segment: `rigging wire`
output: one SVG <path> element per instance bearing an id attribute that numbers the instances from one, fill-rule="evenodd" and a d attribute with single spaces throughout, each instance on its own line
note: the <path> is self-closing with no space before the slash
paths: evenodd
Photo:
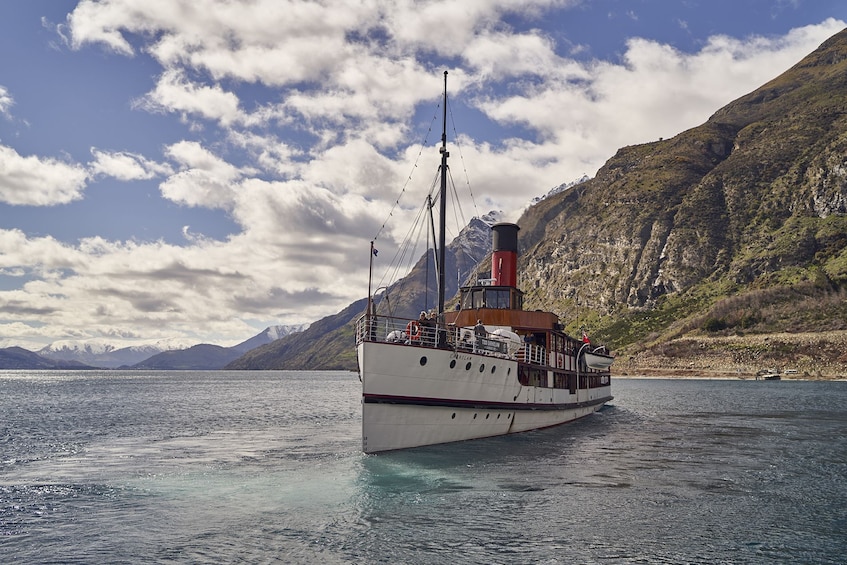
<path id="1" fill-rule="evenodd" d="M 469 176 L 461 148 L 460 139 L 456 129 L 454 117 L 452 111 L 452 105 L 448 104 L 448 112 L 450 116 L 450 121 L 454 132 L 453 142 L 459 154 L 459 159 L 462 164 L 462 169 L 464 173 L 466 185 L 472 201 L 476 216 L 481 217 L 473 192 L 471 188 Z"/>
<path id="2" fill-rule="evenodd" d="M 460 231 L 467 223 L 455 183 L 451 173 L 448 168 L 448 174 L 450 174 L 449 181 L 451 200 L 454 219 L 459 230 Z"/>
<path id="3" fill-rule="evenodd" d="M 419 147 L 418 153 L 416 157 L 411 170 L 398 196 L 392 206 L 388 215 L 373 238 L 373 241 L 376 241 L 388 222 L 393 215 L 394 210 L 399 206 L 400 200 L 405 192 L 412 178 L 414 171 L 417 167 L 424 149 L 427 145 L 429 136 L 431 134 L 433 125 L 438 117 L 438 111 L 441 106 L 440 100 L 437 105 L 429 126 L 424 138 Z"/>
<path id="4" fill-rule="evenodd" d="M 388 268 L 377 285 L 377 289 L 388 281 L 395 281 L 401 278 L 400 272 L 405 273 L 410 271 L 418 255 L 417 251 L 418 243 L 421 239 L 421 233 L 423 229 L 428 229 L 426 221 L 426 214 L 429 209 L 429 203 L 425 201 L 423 205 L 419 208 L 408 230 Z M 431 196 L 438 181 L 437 174 L 432 183 L 429 190 Z"/>
<path id="5" fill-rule="evenodd" d="M 426 223 L 426 213 L 432 214 L 432 209 L 439 200 L 439 168 L 428 191 L 429 197 L 419 209 L 396 253 L 394 258 L 384 272 L 376 288 L 385 288 L 384 299 L 390 306 L 388 299 L 388 286 L 385 281 L 398 281 L 411 270 L 418 255 L 417 251 L 422 237 L 422 230 L 427 228 L 426 259 L 428 265 L 430 251 L 437 254 L 435 242 L 430 243 L 429 228 Z M 411 181 L 433 129 L 433 125 L 438 118 L 442 106 L 440 97 L 427 131 L 417 153 L 413 166 L 386 218 L 375 234 L 373 242 L 379 238 L 397 208 Z M 462 152 L 451 106 L 448 102 L 447 107 L 454 136 L 453 143 L 458 151 L 465 179 L 465 184 L 477 217 L 481 217 L 471 186 L 467 169 Z M 467 224 L 455 181 L 448 165 L 447 172 L 449 177 L 450 197 L 454 218 L 459 231 Z M 429 286 L 427 269 L 425 287 Z M 450 240 L 455 237 L 458 233 L 450 233 Z M 432 233 L 433 241 L 436 234 Z"/>

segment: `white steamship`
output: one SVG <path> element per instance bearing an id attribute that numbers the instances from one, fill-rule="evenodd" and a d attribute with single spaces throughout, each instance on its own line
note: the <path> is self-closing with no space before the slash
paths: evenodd
<path id="1" fill-rule="evenodd" d="M 366 313 L 357 321 L 356 343 L 362 389 L 362 449 L 371 453 L 516 433 L 562 424 L 589 415 L 612 399 L 610 369 L 613 358 L 604 347 L 591 344 L 585 335 L 580 340 L 565 333 L 555 313 L 523 310 L 523 292 L 517 287 L 518 225 L 502 222 L 493 226 L 493 249 L 490 278 L 461 288 L 457 310 L 444 310 L 445 218 L 447 153 L 446 130 L 442 135 L 439 239 L 437 248 L 439 292 L 437 315 L 432 321 L 375 315 L 371 299 Z M 447 102 L 445 72 L 444 117 L 445 125 Z"/>

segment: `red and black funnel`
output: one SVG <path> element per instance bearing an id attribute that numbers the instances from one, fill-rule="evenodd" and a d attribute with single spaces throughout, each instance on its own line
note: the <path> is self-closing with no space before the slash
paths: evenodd
<path id="1" fill-rule="evenodd" d="M 493 238 L 493 248 L 491 274 L 495 286 L 517 287 L 518 230 L 519 226 L 512 223 L 499 223 L 492 226 Z"/>

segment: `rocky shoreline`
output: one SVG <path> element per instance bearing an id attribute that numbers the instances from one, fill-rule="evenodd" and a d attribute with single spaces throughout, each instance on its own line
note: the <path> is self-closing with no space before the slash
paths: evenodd
<path id="1" fill-rule="evenodd" d="M 652 346 L 648 349 L 632 353 L 623 352 L 617 356 L 612 374 L 617 377 L 756 379 L 758 374 L 767 370 L 779 373 L 783 380 L 847 380 L 847 331 L 717 336 L 697 336 L 685 337 Z"/>

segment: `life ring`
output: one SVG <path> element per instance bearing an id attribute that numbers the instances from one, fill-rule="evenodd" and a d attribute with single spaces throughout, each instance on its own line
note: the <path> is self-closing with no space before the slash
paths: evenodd
<path id="1" fill-rule="evenodd" d="M 413 320 L 407 324 L 406 329 L 406 333 L 408 337 L 412 340 L 419 340 L 421 335 L 421 330 L 420 325 L 417 321 Z"/>

